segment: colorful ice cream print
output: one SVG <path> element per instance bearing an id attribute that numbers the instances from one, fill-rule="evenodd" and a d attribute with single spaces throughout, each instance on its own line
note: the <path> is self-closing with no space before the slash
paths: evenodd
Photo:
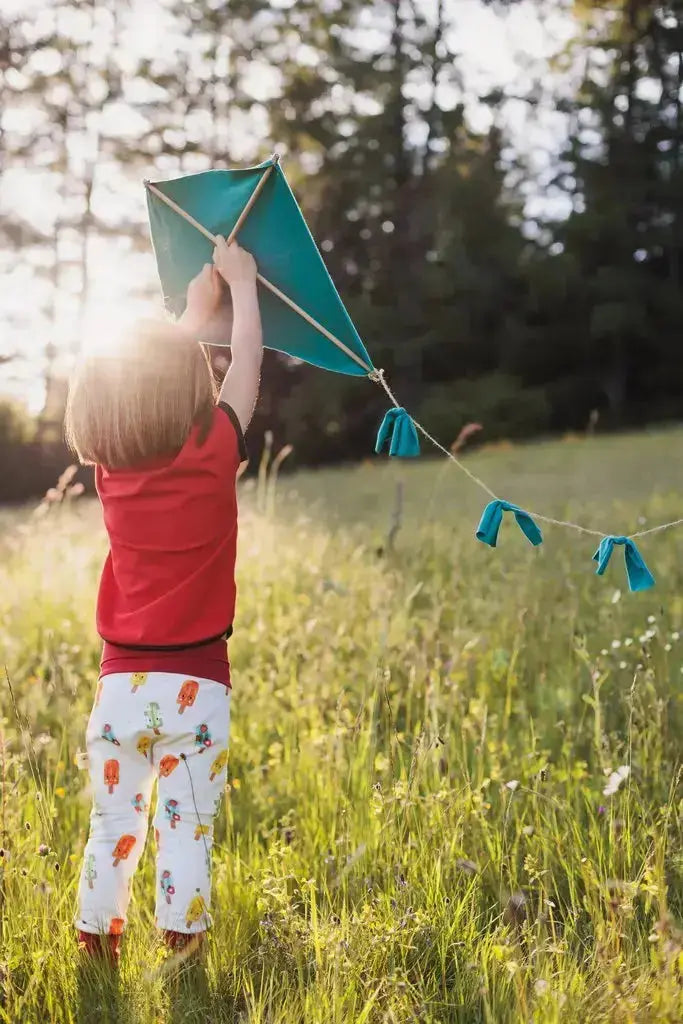
<path id="1" fill-rule="evenodd" d="M 207 824 L 198 823 L 195 829 L 194 839 L 198 841 L 203 836 L 209 836 L 211 831 L 211 826 Z"/>
<path id="2" fill-rule="evenodd" d="M 212 746 L 212 740 L 208 725 L 202 723 L 196 727 L 195 734 L 195 745 L 200 753 Z"/>
<path id="3" fill-rule="evenodd" d="M 111 725 L 107 723 L 103 727 L 101 737 L 115 745 L 120 746 L 120 742 L 118 740 L 115 736 Z"/>
<path id="4" fill-rule="evenodd" d="M 146 683 L 148 677 L 148 673 L 137 672 L 133 672 L 130 679 L 131 683 L 131 693 L 137 693 L 138 689 Z"/>
<path id="5" fill-rule="evenodd" d="M 176 701 L 179 706 L 178 713 L 182 715 L 187 707 L 190 707 L 194 704 L 199 687 L 198 681 L 188 679 L 183 682 L 177 697 Z"/>
<path id="6" fill-rule="evenodd" d="M 160 735 L 160 729 L 163 724 L 163 720 L 158 702 L 153 701 L 148 704 L 145 710 L 145 719 L 147 726 L 153 730 L 156 735 Z"/>
<path id="7" fill-rule="evenodd" d="M 160 883 L 161 888 L 165 895 L 166 903 L 171 905 L 173 895 L 175 895 L 175 888 L 172 876 L 170 870 L 164 870 L 162 873 Z"/>
<path id="8" fill-rule="evenodd" d="M 204 900 L 200 893 L 199 889 L 195 890 L 197 894 L 189 902 L 186 912 L 186 926 L 189 927 L 194 923 L 199 921 L 206 911 L 206 905 Z"/>
<path id="9" fill-rule="evenodd" d="M 85 860 L 84 871 L 84 875 L 87 881 L 89 890 L 93 890 L 94 886 L 94 882 L 97 878 L 96 862 L 94 854 L 90 853 Z"/>
<path id="10" fill-rule="evenodd" d="M 124 834 L 119 839 L 116 844 L 112 854 L 113 858 L 113 866 L 116 867 L 121 860 L 126 860 L 136 843 L 136 837 L 130 834 Z"/>
<path id="11" fill-rule="evenodd" d="M 132 798 L 131 803 L 134 808 L 136 812 L 142 814 L 146 812 L 148 808 L 144 800 L 144 797 L 142 793 L 138 793 Z"/>
<path id="12" fill-rule="evenodd" d="M 181 821 L 180 815 L 177 810 L 178 806 L 178 801 L 174 799 L 167 799 L 164 805 L 166 817 L 170 824 L 171 829 L 175 830 L 177 822 Z"/>
<path id="13" fill-rule="evenodd" d="M 214 760 L 211 766 L 210 773 L 210 780 L 213 781 L 217 775 L 221 773 L 226 768 L 228 757 L 228 751 L 226 750 L 220 752 Z"/>
<path id="14" fill-rule="evenodd" d="M 179 764 L 179 759 L 170 753 L 162 757 L 159 763 L 159 772 L 161 776 L 166 777 L 170 775 Z"/>
<path id="15" fill-rule="evenodd" d="M 116 759 L 108 759 L 104 765 L 104 781 L 108 788 L 109 794 L 113 794 L 115 786 L 119 784 L 119 761 Z"/>
<path id="16" fill-rule="evenodd" d="M 151 737 L 144 735 L 139 738 L 136 747 L 137 751 L 143 756 L 147 759 L 152 742 Z"/>
<path id="17" fill-rule="evenodd" d="M 120 935 L 123 933 L 125 922 L 123 918 L 113 918 L 110 920 L 109 933 L 111 935 Z"/>

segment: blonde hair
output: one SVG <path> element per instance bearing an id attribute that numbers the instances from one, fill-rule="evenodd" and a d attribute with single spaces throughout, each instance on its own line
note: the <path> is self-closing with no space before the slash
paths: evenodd
<path id="1" fill-rule="evenodd" d="M 114 351 L 88 353 L 83 357 L 70 383 L 65 422 L 66 441 L 82 463 L 100 465 L 110 469 L 131 468 L 148 460 L 178 454 L 195 424 L 200 426 L 200 444 L 210 430 L 217 393 L 212 370 L 205 350 L 177 325 L 160 321 L 143 321 L 138 324 Z"/>

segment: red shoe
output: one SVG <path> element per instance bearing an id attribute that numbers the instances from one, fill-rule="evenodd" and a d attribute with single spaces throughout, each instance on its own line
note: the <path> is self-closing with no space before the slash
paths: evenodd
<path id="1" fill-rule="evenodd" d="M 78 948 L 91 958 L 107 959 L 117 965 L 120 957 L 120 944 L 121 936 L 117 934 L 108 934 L 90 933 L 79 931 L 78 936 Z"/>
<path id="2" fill-rule="evenodd" d="M 202 945 L 204 938 L 204 932 L 192 933 L 184 933 L 171 930 L 164 930 L 162 933 L 163 940 L 167 947 L 177 953 L 186 952 L 192 952 L 197 949 Z"/>

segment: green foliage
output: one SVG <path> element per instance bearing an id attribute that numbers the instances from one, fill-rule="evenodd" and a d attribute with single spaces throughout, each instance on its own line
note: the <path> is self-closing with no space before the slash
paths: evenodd
<path id="1" fill-rule="evenodd" d="M 0 398 L 0 446 L 21 445 L 34 439 L 36 428 L 36 423 L 22 404 L 5 398 Z"/>
<path id="2" fill-rule="evenodd" d="M 105 546 L 94 503 L 55 507 L 41 520 L 5 515 L 0 543 L 0 616 L 5 631 L 3 654 L 25 732 L 21 732 L 5 686 L 0 879 L 0 1016 L 21 1022 L 249 1022 L 253 1024 L 392 1024 L 417 1020 L 430 1024 L 633 1024 L 676 1024 L 681 1018 L 683 855 L 681 841 L 680 737 L 683 732 L 683 574 L 675 532 L 644 539 L 643 549 L 658 578 L 657 591 L 630 596 L 616 567 L 603 580 L 593 576 L 592 544 L 575 534 L 548 529 L 543 547 L 533 551 L 516 530 L 504 528 L 494 552 L 473 540 L 483 496 L 447 463 L 387 464 L 379 461 L 353 469 L 302 475 L 279 487 L 276 516 L 264 516 L 250 481 L 243 485 L 238 619 L 231 649 L 234 682 L 227 810 L 219 817 L 214 861 L 216 923 L 205 968 L 166 959 L 155 937 L 150 908 L 154 882 L 151 848 L 142 860 L 119 981 L 93 966 L 78 967 L 71 916 L 90 810 L 85 777 L 75 766 L 95 688 L 99 650 L 92 624 L 93 593 Z M 556 516 L 620 532 L 680 515 L 677 481 L 683 470 L 680 431 L 482 451 L 470 465 L 499 492 Z M 380 557 L 398 480 L 405 481 L 403 515 L 391 551 Z M 604 795 L 609 773 L 626 764 L 632 771 L 612 795 Z"/>

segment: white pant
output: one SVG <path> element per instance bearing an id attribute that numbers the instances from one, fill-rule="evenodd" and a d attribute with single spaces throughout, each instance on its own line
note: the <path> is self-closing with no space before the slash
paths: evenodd
<path id="1" fill-rule="evenodd" d="M 204 931 L 210 926 L 212 820 L 223 792 L 228 751 L 230 692 L 222 683 L 169 673 L 111 674 L 100 680 L 86 734 L 93 799 L 89 836 L 82 868 L 76 926 L 84 932 L 118 934 L 124 929 L 133 876 L 145 844 L 153 779 L 158 778 L 157 804 L 154 822 L 157 845 L 156 922 L 159 928 L 188 933 Z"/>

